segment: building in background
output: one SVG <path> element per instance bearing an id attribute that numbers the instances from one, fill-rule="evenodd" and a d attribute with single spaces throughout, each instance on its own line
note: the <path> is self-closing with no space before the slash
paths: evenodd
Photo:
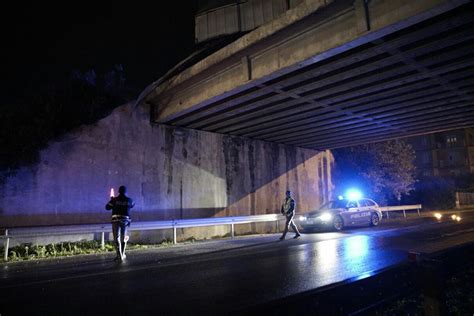
<path id="1" fill-rule="evenodd" d="M 462 177 L 474 175 L 474 128 L 467 128 L 463 129 L 455 130 L 408 138 L 408 142 L 412 145 L 416 155 L 416 159 L 415 163 L 418 172 L 418 176 L 423 176 Z"/>

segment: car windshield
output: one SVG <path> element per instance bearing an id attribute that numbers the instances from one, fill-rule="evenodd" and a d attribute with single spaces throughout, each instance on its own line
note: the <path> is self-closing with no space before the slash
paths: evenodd
<path id="1" fill-rule="evenodd" d="M 347 200 L 332 200 L 334 201 L 330 201 L 322 205 L 319 209 L 320 210 L 334 209 L 341 208 L 345 208 L 348 202 Z"/>

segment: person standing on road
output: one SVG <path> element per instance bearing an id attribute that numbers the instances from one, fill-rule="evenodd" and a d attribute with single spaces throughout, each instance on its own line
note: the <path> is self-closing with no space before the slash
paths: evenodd
<path id="1" fill-rule="evenodd" d="M 287 233 L 291 225 L 292 228 L 296 234 L 294 237 L 295 239 L 301 236 L 293 220 L 295 213 L 295 208 L 296 204 L 294 199 L 291 196 L 291 191 L 287 191 L 285 200 L 283 202 L 281 209 L 281 213 L 286 217 L 286 221 L 285 228 L 283 234 L 280 238 L 280 240 L 284 240 Z"/>
<path id="2" fill-rule="evenodd" d="M 125 251 L 127 242 L 129 238 L 127 234 L 128 226 L 129 228 L 131 222 L 130 213 L 130 209 L 134 207 L 134 203 L 132 199 L 126 195 L 126 187 L 122 185 L 119 188 L 119 194 L 116 198 L 112 196 L 110 201 L 106 204 L 105 208 L 108 210 L 112 210 L 112 229 L 115 247 L 117 255 L 114 261 L 122 261 L 126 259 Z"/>

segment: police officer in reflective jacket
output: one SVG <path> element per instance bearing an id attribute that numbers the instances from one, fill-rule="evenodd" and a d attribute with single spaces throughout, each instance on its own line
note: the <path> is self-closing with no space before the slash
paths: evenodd
<path id="1" fill-rule="evenodd" d="M 119 186 L 119 195 L 116 197 L 111 197 L 111 200 L 106 204 L 105 208 L 108 210 L 112 210 L 112 229 L 114 241 L 115 246 L 117 254 L 115 261 L 123 261 L 126 257 L 125 252 L 126 246 L 128 239 L 127 230 L 130 225 L 131 220 L 130 215 L 130 209 L 134 207 L 134 203 L 132 199 L 126 196 L 126 186 Z"/>
<path id="2" fill-rule="evenodd" d="M 295 208 L 296 204 L 294 199 L 291 196 L 291 191 L 287 191 L 285 200 L 283 202 L 281 209 L 281 213 L 286 217 L 286 221 L 285 228 L 283 234 L 280 238 L 280 240 L 284 240 L 287 233 L 291 224 L 291 226 L 296 234 L 294 237 L 295 239 L 301 236 L 293 220 L 295 213 Z"/>

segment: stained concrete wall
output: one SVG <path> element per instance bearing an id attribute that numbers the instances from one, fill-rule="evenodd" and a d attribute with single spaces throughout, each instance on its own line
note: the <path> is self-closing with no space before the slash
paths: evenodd
<path id="1" fill-rule="evenodd" d="M 265 142 L 161 125 L 150 126 L 148 109 L 140 108 L 134 109 L 128 104 L 116 109 L 112 114 L 93 125 L 83 126 L 59 140 L 51 143 L 40 155 L 39 164 L 23 168 L 5 177 L 0 189 L 0 227 L 71 224 L 108 222 L 110 214 L 104 208 L 112 186 L 116 193 L 119 185 L 124 184 L 128 187 L 129 195 L 137 202 L 132 216 L 135 221 L 261 214 L 278 212 L 286 189 L 293 190 L 298 204 L 298 212 L 304 212 L 315 208 L 330 197 L 332 185 L 330 176 L 333 159 L 330 152 L 319 152 Z"/>

